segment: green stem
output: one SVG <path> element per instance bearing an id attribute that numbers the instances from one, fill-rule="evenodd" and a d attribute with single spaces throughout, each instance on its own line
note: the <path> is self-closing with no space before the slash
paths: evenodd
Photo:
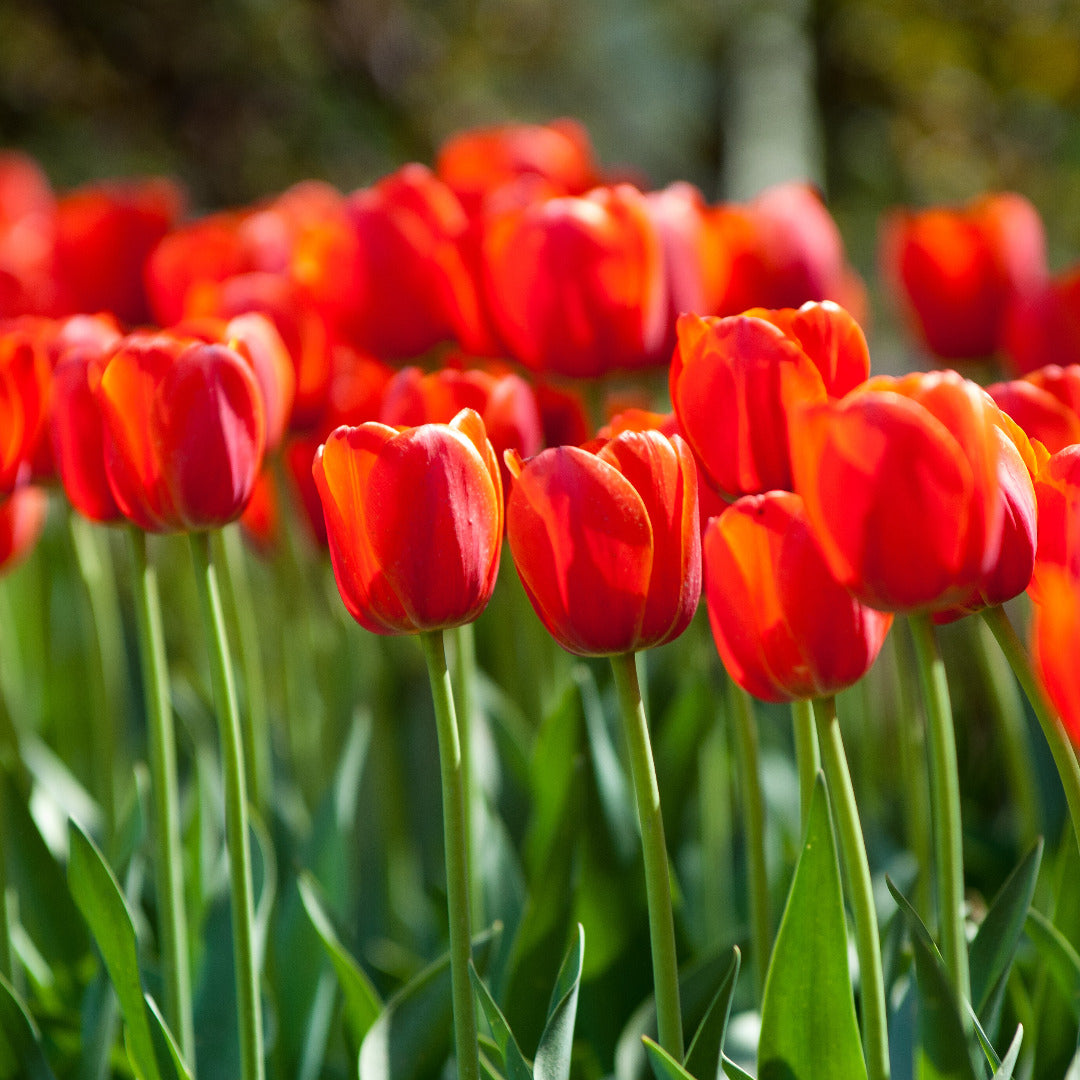
<path id="1" fill-rule="evenodd" d="M 977 658 L 982 681 L 988 692 L 996 725 L 1002 741 L 1005 765 L 1020 817 L 1024 847 L 1032 845 L 1040 833 L 1040 810 L 1037 775 L 1022 704 L 1016 685 L 1000 653 L 991 643 L 992 633 L 988 619 L 968 620 L 974 633 Z"/>
<path id="2" fill-rule="evenodd" d="M 90 722 L 93 726 L 91 737 L 95 785 L 111 838 L 116 825 L 116 771 L 118 742 L 115 718 L 125 713 L 123 668 L 125 663 L 122 624 L 115 580 L 106 531 L 94 525 L 73 511 L 68 518 L 77 563 L 86 592 L 94 625 L 95 644 L 100 671 L 100 700 L 96 701 Z"/>
<path id="3" fill-rule="evenodd" d="M 817 774 L 821 766 L 813 704 L 808 700 L 796 700 L 791 703 L 795 750 L 799 781 L 800 807 L 800 828 L 804 831 L 807 823 Z"/>
<path id="4" fill-rule="evenodd" d="M 827 786 L 835 815 L 842 857 L 855 924 L 856 948 L 859 960 L 864 1049 L 869 1080 L 889 1080 L 890 1070 L 885 993 L 879 931 L 870 872 L 860 819 L 833 697 L 813 702 Z"/>
<path id="5" fill-rule="evenodd" d="M 1029 655 L 1002 606 L 984 609 L 982 616 L 993 633 L 1027 697 L 1046 738 L 1062 782 L 1076 841 L 1080 846 L 1080 762 L 1064 728 L 1047 701 L 1032 667 Z"/>
<path id="6" fill-rule="evenodd" d="M 726 733 L 724 725 L 714 724 L 704 737 L 698 756 L 698 800 L 701 835 L 701 849 L 705 856 L 702 861 L 700 914 L 702 922 L 700 952 L 719 945 L 724 939 L 727 925 L 726 914 L 734 909 L 734 891 L 731 886 L 735 878 L 732 845 L 733 828 L 730 786 L 731 772 Z"/>
<path id="7" fill-rule="evenodd" d="M 154 863 L 162 945 L 163 976 L 165 985 L 165 1016 L 177 1039 L 187 1065 L 193 1069 L 195 1061 L 195 1040 L 188 954 L 188 926 L 184 904 L 183 871 L 175 737 L 156 571 L 147 560 L 146 534 L 136 527 L 128 528 L 132 558 L 135 605 L 147 725 L 152 794 L 157 830 L 157 846 Z"/>
<path id="8" fill-rule="evenodd" d="M 209 642 L 212 679 L 218 719 L 224 777 L 227 849 L 229 857 L 230 889 L 242 1080 L 263 1080 L 265 1070 L 262 1043 L 262 1022 L 255 938 L 253 883 L 243 745 L 217 577 L 211 554 L 211 539 L 208 533 L 191 533 L 189 537 L 203 618 Z"/>
<path id="9" fill-rule="evenodd" d="M 735 746 L 746 834 L 751 934 L 755 967 L 755 985 L 757 1002 L 762 1000 L 765 979 L 771 952 L 771 940 L 768 881 L 765 847 L 765 820 L 757 735 L 752 697 L 733 683 Z"/>
<path id="10" fill-rule="evenodd" d="M 952 710 L 946 676 L 931 618 L 928 614 L 916 614 L 909 619 L 926 709 L 927 725 L 927 748 L 934 844 L 935 879 L 943 959 L 957 991 L 963 999 L 970 999 L 970 981 L 963 916 L 964 883 L 959 781 Z"/>
<path id="11" fill-rule="evenodd" d="M 221 569 L 221 582 L 235 617 L 239 658 L 243 677 L 245 707 L 241 715 L 243 744 L 247 748 L 246 775 L 251 804 L 261 813 L 265 809 L 271 788 L 270 749 L 264 675 L 259 630 L 243 544 L 238 525 L 222 529 L 218 563 Z"/>
<path id="12" fill-rule="evenodd" d="M 470 946 L 469 875 L 461 748 L 450 679 L 446 662 L 443 630 L 421 632 L 420 637 L 427 664 L 436 720 L 442 785 L 445 864 L 446 868 L 452 991 L 458 1080 L 479 1080 L 480 1073 L 474 1000 L 469 974 Z"/>
<path id="13" fill-rule="evenodd" d="M 635 656 L 633 652 L 610 656 L 628 746 L 642 845 L 646 883 L 659 1044 L 681 1063 L 684 1050 L 677 961 L 668 859 L 659 794 L 649 733 L 638 680 Z"/>
<path id="14" fill-rule="evenodd" d="M 484 924 L 483 896 L 472 856 L 475 842 L 474 830 L 476 817 L 472 766 L 471 735 L 475 715 L 476 653 L 473 623 L 466 623 L 454 631 L 454 663 L 458 705 L 457 714 L 461 759 L 461 773 L 465 818 L 466 859 L 469 870 L 470 913 L 473 926 L 479 927 Z"/>

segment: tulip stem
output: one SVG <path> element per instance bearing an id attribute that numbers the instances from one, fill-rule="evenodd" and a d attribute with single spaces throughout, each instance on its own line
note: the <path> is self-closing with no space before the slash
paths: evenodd
<path id="1" fill-rule="evenodd" d="M 451 977 L 458 1080 L 479 1080 L 480 1074 L 475 1009 L 469 971 L 471 951 L 469 872 L 461 747 L 450 678 L 445 655 L 444 631 L 422 631 L 420 638 L 427 664 L 436 720 L 442 787 L 444 840 L 450 944 Z"/>
<path id="2" fill-rule="evenodd" d="M 833 696 L 816 700 L 812 706 L 817 726 L 827 786 L 835 815 L 841 852 L 855 924 L 856 946 L 859 963 L 864 1046 L 869 1080 L 889 1080 L 890 1070 L 884 981 L 879 931 L 871 877 L 859 814 Z"/>
<path id="3" fill-rule="evenodd" d="M 796 759 L 799 781 L 800 807 L 800 829 L 805 830 L 807 824 L 817 773 L 821 767 L 817 733 L 815 729 L 815 710 L 811 701 L 804 699 L 796 699 L 791 704 Z"/>
<path id="4" fill-rule="evenodd" d="M 756 1000 L 760 1003 L 763 997 L 765 977 L 771 953 L 768 877 L 765 850 L 765 820 L 757 734 L 752 697 L 747 692 L 732 683 L 736 758 L 743 808 L 747 855 L 751 935 L 755 965 Z"/>
<path id="5" fill-rule="evenodd" d="M 642 845 L 649 918 L 659 1044 L 680 1063 L 683 1059 L 683 1037 L 677 961 L 668 859 L 658 787 L 648 727 L 638 681 L 635 652 L 610 656 L 628 746 Z"/>
<path id="6" fill-rule="evenodd" d="M 473 859 L 475 844 L 474 828 L 476 819 L 471 746 L 471 733 L 475 717 L 476 657 L 474 628 L 472 623 L 467 623 L 455 629 L 454 652 L 455 681 L 457 688 L 457 699 L 460 705 L 457 711 L 458 730 L 461 754 L 461 771 L 465 820 L 466 859 L 469 870 L 470 913 L 473 926 L 480 927 L 484 922 L 483 898 Z"/>
<path id="7" fill-rule="evenodd" d="M 165 1016 L 177 1040 L 186 1063 L 193 1072 L 195 1064 L 195 1039 L 188 953 L 188 929 L 183 886 L 183 850 L 181 845 L 176 746 L 157 575 L 147 558 L 145 532 L 133 526 L 128 529 L 133 568 L 135 608 L 147 725 L 152 794 L 157 834 L 157 848 L 154 862 L 165 990 Z"/>
<path id="8" fill-rule="evenodd" d="M 1031 705 L 1049 746 L 1062 782 L 1076 841 L 1080 846 L 1080 761 L 1059 718 L 1048 703 L 1032 667 L 1030 657 L 1003 607 L 995 606 L 984 610 L 981 615 L 992 631 Z"/>
<path id="9" fill-rule="evenodd" d="M 959 995 L 965 1000 L 970 999 L 970 983 L 963 913 L 964 890 L 962 834 L 958 769 L 952 711 L 946 675 L 931 617 L 927 614 L 915 614 L 909 619 L 926 710 L 927 726 L 927 751 L 934 846 L 935 875 L 943 959 Z"/>
<path id="10" fill-rule="evenodd" d="M 261 814 L 264 810 L 271 792 L 271 761 L 264 674 L 256 614 L 246 562 L 246 554 L 238 526 L 230 526 L 220 531 L 220 559 L 222 583 L 235 616 L 239 656 L 245 691 L 245 707 L 242 714 L 243 744 L 246 748 L 247 782 L 251 805 Z"/>
<path id="11" fill-rule="evenodd" d="M 243 744 L 217 576 L 211 553 L 211 535 L 205 532 L 189 534 L 201 608 L 209 645 L 212 683 L 218 721 L 224 779 L 227 851 L 229 856 L 230 891 L 242 1080 L 263 1080 L 265 1072 L 262 1042 L 262 1023 L 257 954 L 254 924 L 254 896 Z"/>

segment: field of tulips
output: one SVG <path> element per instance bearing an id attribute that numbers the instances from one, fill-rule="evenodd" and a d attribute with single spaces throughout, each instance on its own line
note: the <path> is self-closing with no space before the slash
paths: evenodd
<path id="1" fill-rule="evenodd" d="M 0 1080 L 648 1080 L 1080 1080 L 1080 269 L 1051 274 L 1042 220 L 1021 194 L 989 193 L 965 205 L 893 210 L 880 224 L 879 282 L 859 278 L 822 196 L 797 182 L 715 206 L 685 182 L 655 192 L 610 179 L 576 121 L 460 131 L 438 153 L 350 194 L 308 180 L 258 204 L 197 215 L 172 179 L 115 179 L 59 193 L 30 156 L 0 154 Z M 907 329 L 911 371 L 878 373 L 871 296 L 891 302 Z"/>

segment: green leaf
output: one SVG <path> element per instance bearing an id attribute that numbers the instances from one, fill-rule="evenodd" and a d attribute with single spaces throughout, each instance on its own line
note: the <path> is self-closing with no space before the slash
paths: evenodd
<path id="1" fill-rule="evenodd" d="M 382 1002 L 371 980 L 343 946 L 321 901 L 315 879 L 306 872 L 299 877 L 298 886 L 304 908 L 333 966 L 344 995 L 344 1019 L 355 1046 L 359 1046 L 382 1010 Z"/>
<path id="2" fill-rule="evenodd" d="M 722 1065 L 725 1073 L 729 1080 L 754 1080 L 754 1078 L 728 1057 L 725 1054 L 722 1058 Z"/>
<path id="3" fill-rule="evenodd" d="M 758 1057 L 759 1080 L 829 1080 L 866 1077 L 848 965 L 848 947 L 840 873 L 824 781 L 820 773 L 816 780 L 803 846 L 766 976 Z"/>
<path id="4" fill-rule="evenodd" d="M 470 963 L 470 976 L 476 996 L 494 1036 L 495 1047 L 500 1054 L 503 1066 L 508 1080 L 533 1080 L 532 1072 L 504 1016 L 472 964 Z"/>
<path id="5" fill-rule="evenodd" d="M 1008 1051 L 1002 1061 L 1000 1066 L 993 1075 L 993 1080 L 1013 1080 L 1014 1071 L 1018 1060 L 1023 1038 L 1023 1026 L 1019 1024 Z"/>
<path id="6" fill-rule="evenodd" d="M 56 1080 L 48 1064 L 41 1045 L 41 1036 L 28 1010 L 9 983 L 0 975 L 0 1080 Z"/>
<path id="7" fill-rule="evenodd" d="M 183 1060 L 181 1051 L 155 1001 L 149 994 L 145 994 L 144 999 L 150 1017 L 151 1027 L 156 1043 L 164 1053 L 158 1052 L 158 1059 L 165 1062 L 165 1075 L 162 1080 L 192 1080 L 190 1071 Z"/>
<path id="8" fill-rule="evenodd" d="M 69 827 L 70 849 L 68 876 L 71 892 L 97 944 L 117 995 L 128 1032 L 129 1053 L 136 1075 L 141 1080 L 161 1080 L 139 972 L 137 939 L 131 914 L 114 877 L 95 845 L 73 819 Z"/>
<path id="9" fill-rule="evenodd" d="M 734 945 L 730 965 L 702 1021 L 694 1035 L 685 1059 L 686 1068 L 701 1080 L 716 1080 L 720 1076 L 722 1052 L 741 962 L 741 954 L 738 947 Z"/>
<path id="10" fill-rule="evenodd" d="M 389 999 L 378 1019 L 368 1032 L 360 1048 L 357 1080 L 420 1080 L 437 1072 L 450 1052 L 452 1012 L 449 956 L 448 952 L 422 970 L 406 985 Z M 473 937 L 472 943 L 473 961 L 479 971 L 484 968 L 499 932 L 497 926 Z"/>
<path id="11" fill-rule="evenodd" d="M 972 1003 L 982 1023 L 993 1028 L 1007 976 L 1021 936 L 1034 893 L 1043 850 L 1043 842 L 1040 838 L 1008 878 L 996 896 L 971 945 L 969 955 Z"/>
<path id="12" fill-rule="evenodd" d="M 1050 974 L 1069 1002 L 1074 1019 L 1080 1019 L 1080 955 L 1055 925 L 1040 912 L 1030 909 L 1025 925 L 1025 931 L 1045 961 Z"/>
<path id="13" fill-rule="evenodd" d="M 546 1025 L 540 1039 L 534 1062 L 534 1080 L 569 1080 L 574 1029 L 584 954 L 584 930 L 580 922 L 577 927 L 577 939 L 571 946 L 560 968 L 553 991 Z"/>
<path id="14" fill-rule="evenodd" d="M 694 1080 L 694 1077 L 665 1050 L 647 1036 L 642 1036 L 642 1041 L 656 1080 Z"/>
<path id="15" fill-rule="evenodd" d="M 968 1033 L 963 1022 L 958 999 L 945 971 L 939 954 L 929 949 L 922 935 L 915 933 L 913 938 L 918 994 L 919 1061 L 917 1074 L 921 1080 L 979 1080 L 973 1064 Z"/>

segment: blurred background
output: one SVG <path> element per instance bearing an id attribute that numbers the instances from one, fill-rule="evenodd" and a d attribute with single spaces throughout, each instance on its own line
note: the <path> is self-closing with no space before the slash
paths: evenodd
<path id="1" fill-rule="evenodd" d="M 0 143 L 33 152 L 60 189 L 102 176 L 156 172 L 175 174 L 189 187 L 196 210 L 247 202 L 308 177 L 325 178 L 347 190 L 364 185 L 408 159 L 430 161 L 441 138 L 463 126 L 571 115 L 585 122 L 605 165 L 656 187 L 681 177 L 698 185 L 709 198 L 746 198 L 773 181 L 806 176 L 822 185 L 858 269 L 871 272 L 878 213 L 889 204 L 963 200 L 983 190 L 1009 187 L 1029 196 L 1045 218 L 1055 269 L 1080 255 L 1080 0 L 139 0 L 0 0 Z"/>

